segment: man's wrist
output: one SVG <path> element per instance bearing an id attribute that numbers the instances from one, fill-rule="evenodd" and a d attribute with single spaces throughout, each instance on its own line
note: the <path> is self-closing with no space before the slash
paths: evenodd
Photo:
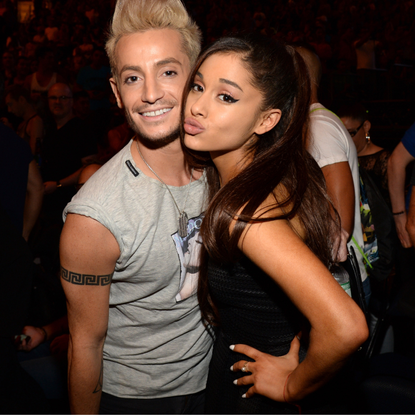
<path id="1" fill-rule="evenodd" d="M 61 182 L 59 181 L 60 180 L 56 181 L 56 187 L 59 188 L 63 186 Z"/>

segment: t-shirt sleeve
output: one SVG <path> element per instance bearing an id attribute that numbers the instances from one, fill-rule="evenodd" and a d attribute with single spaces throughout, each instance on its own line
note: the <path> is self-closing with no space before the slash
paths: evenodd
<path id="1" fill-rule="evenodd" d="M 415 157 L 415 122 L 406 132 L 404 136 L 401 141 L 405 148 L 411 155 L 413 157 Z"/>
<path id="2" fill-rule="evenodd" d="M 333 164 L 341 162 L 348 162 L 347 153 L 347 146 L 343 139 L 343 134 L 332 124 L 320 119 L 316 118 L 310 122 L 309 152 L 317 162 L 320 168 Z"/>
<path id="3" fill-rule="evenodd" d="M 83 197 L 77 197 L 80 195 L 76 195 L 71 202 L 67 204 L 62 214 L 64 223 L 68 214 L 76 214 L 92 218 L 101 224 L 109 230 L 113 234 L 117 241 L 119 245 L 121 252 L 123 248 L 123 239 L 116 236 L 121 234 L 116 225 L 100 204 L 91 198 Z M 83 189 L 78 192 L 80 193 Z"/>

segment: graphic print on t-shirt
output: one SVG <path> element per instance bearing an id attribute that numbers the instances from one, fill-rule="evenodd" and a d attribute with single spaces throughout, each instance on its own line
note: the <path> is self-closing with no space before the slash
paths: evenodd
<path id="1" fill-rule="evenodd" d="M 176 296 L 176 301 L 182 301 L 196 293 L 199 273 L 199 255 L 201 247 L 201 240 L 199 234 L 200 227 L 202 222 L 202 215 L 188 220 L 187 236 L 183 238 L 179 236 L 178 232 L 172 235 L 179 257 L 181 268 L 179 290 L 178 294 Z"/>

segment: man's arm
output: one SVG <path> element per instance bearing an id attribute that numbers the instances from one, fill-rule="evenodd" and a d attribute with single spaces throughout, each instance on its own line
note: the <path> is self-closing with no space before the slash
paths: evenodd
<path id="1" fill-rule="evenodd" d="M 101 397 L 103 377 L 103 348 L 108 322 L 110 284 L 115 265 L 120 253 L 118 245 L 114 237 L 107 228 L 91 218 L 74 214 L 69 214 L 62 232 L 60 245 L 61 267 L 61 277 L 62 285 L 66 295 L 70 336 L 68 354 L 68 384 L 71 413 L 98 413 Z"/>
<path id="2" fill-rule="evenodd" d="M 408 214 L 408 217 L 406 225 L 406 229 L 408 233 L 413 246 L 415 246 L 415 192 L 413 189 L 411 196 Z"/>
<path id="3" fill-rule="evenodd" d="M 354 224 L 355 198 L 352 174 L 348 163 L 348 161 L 341 162 L 332 164 L 322 167 L 322 171 L 326 181 L 327 189 L 329 195 L 334 205 L 340 216 L 342 228 L 350 235 L 353 235 Z"/>
<path id="4" fill-rule="evenodd" d="M 405 189 L 406 166 L 414 159 L 401 142 L 400 142 L 395 149 L 389 158 L 388 163 L 388 184 L 392 207 L 392 212 L 396 213 L 403 212 L 403 213 L 394 216 L 398 236 L 403 247 L 407 248 L 413 246 L 406 228 L 407 217 L 406 213 L 404 187 Z"/>
<path id="5" fill-rule="evenodd" d="M 31 231 L 39 215 L 41 209 L 44 192 L 44 188 L 41 176 L 34 159 L 29 165 L 27 189 L 24 209 L 23 224 L 23 236 L 26 241 L 28 240 Z"/>

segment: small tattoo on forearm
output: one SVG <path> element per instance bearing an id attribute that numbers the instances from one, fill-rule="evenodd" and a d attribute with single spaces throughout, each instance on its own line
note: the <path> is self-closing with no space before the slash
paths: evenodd
<path id="1" fill-rule="evenodd" d="M 112 279 L 113 273 L 105 275 L 95 275 L 75 273 L 66 269 L 62 267 L 60 272 L 61 278 L 70 283 L 77 285 L 89 285 L 102 286 L 109 285 Z"/>
<path id="2" fill-rule="evenodd" d="M 101 368 L 99 377 L 98 382 L 93 392 L 94 394 L 102 391 L 103 377 L 103 359 L 101 363 Z"/>

